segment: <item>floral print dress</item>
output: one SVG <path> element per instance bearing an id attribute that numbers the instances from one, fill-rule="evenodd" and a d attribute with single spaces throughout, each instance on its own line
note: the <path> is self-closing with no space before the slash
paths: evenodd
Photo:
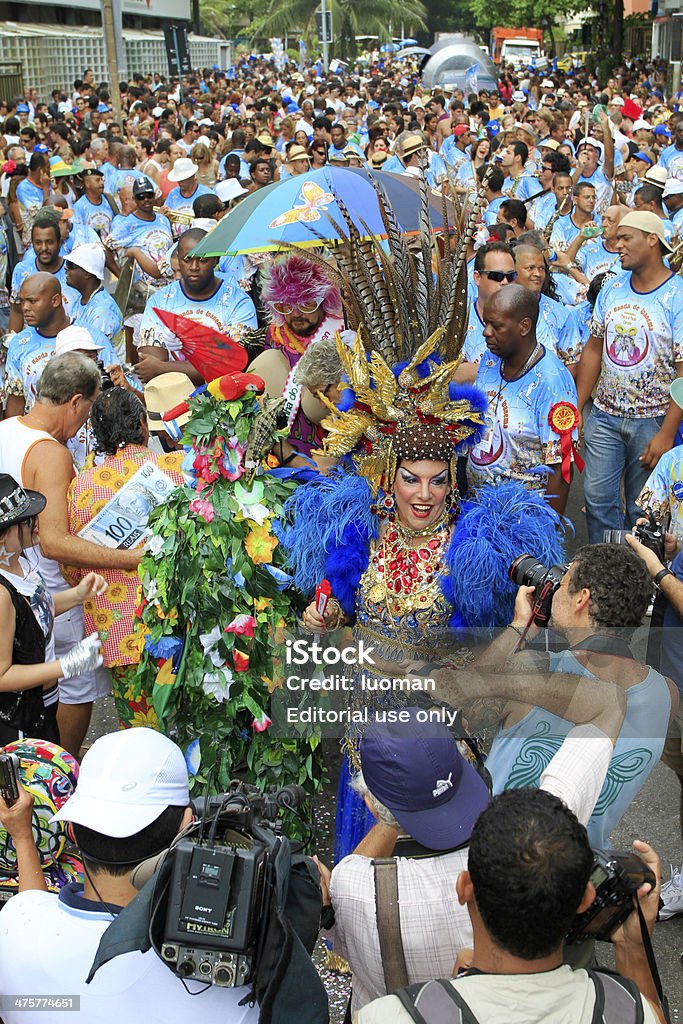
<path id="1" fill-rule="evenodd" d="M 84 611 L 86 635 L 98 631 L 102 642 L 104 665 L 111 670 L 113 695 L 121 726 L 157 726 L 156 716 L 143 691 L 132 680 L 141 657 L 142 635 L 138 630 L 135 609 L 139 602 L 140 581 L 137 573 L 104 568 L 101 572 L 108 584 L 107 590 L 101 595 L 84 603 Z M 77 535 L 140 468 L 145 463 L 152 462 L 179 485 L 185 483 L 181 468 L 184 451 L 158 455 L 140 444 L 128 444 L 113 456 L 105 456 L 101 465 L 84 469 L 72 482 L 68 493 L 70 533 Z M 74 585 L 87 573 L 88 569 L 64 566 L 64 576 Z"/>

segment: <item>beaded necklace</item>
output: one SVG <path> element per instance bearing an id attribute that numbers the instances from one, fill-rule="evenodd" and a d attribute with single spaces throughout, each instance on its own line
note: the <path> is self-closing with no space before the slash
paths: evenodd
<path id="1" fill-rule="evenodd" d="M 369 599 L 376 603 L 384 601 L 390 616 L 416 610 L 429 608 L 440 591 L 438 585 L 438 578 L 443 570 L 443 558 L 450 536 L 450 526 L 448 514 L 445 510 L 439 520 L 423 530 L 413 531 L 396 521 L 389 524 L 381 544 L 373 570 L 374 579 L 369 592 Z"/>

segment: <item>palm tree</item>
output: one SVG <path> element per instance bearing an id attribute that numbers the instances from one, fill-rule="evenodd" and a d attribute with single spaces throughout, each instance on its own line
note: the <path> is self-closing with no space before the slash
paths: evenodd
<path id="1" fill-rule="evenodd" d="M 417 28 L 426 28 L 427 11 L 421 0 L 375 0 L 369 5 L 366 0 L 328 0 L 328 8 L 332 13 L 332 22 L 335 38 L 340 40 L 341 58 L 350 55 L 355 48 L 355 37 L 362 34 L 377 35 L 381 41 L 388 41 L 392 34 L 392 27 L 397 28 L 402 22 L 413 30 Z M 252 35 L 259 35 L 266 29 L 268 34 L 283 33 L 294 28 L 303 28 L 303 34 L 309 40 L 316 35 L 315 15 L 320 5 L 319 0 L 270 0 L 265 15 L 251 25 Z"/>

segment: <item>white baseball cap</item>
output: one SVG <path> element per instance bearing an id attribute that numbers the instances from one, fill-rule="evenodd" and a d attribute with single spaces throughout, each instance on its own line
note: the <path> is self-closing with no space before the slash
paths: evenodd
<path id="1" fill-rule="evenodd" d="M 83 759 L 75 792 L 51 820 L 79 824 L 106 836 L 121 838 L 132 836 L 151 824 L 170 806 L 184 807 L 189 805 L 189 784 L 185 759 L 179 747 L 168 738 L 155 730 L 141 727 L 108 734 L 96 740 Z"/>
<path id="2" fill-rule="evenodd" d="M 192 177 L 196 174 L 199 168 L 190 158 L 184 157 L 176 160 L 172 170 L 168 173 L 168 180 L 175 182 L 180 182 Z"/>
<path id="3" fill-rule="evenodd" d="M 223 203 L 227 203 L 239 196 L 245 195 L 249 191 L 241 185 L 239 179 L 235 178 L 231 178 L 217 183 L 214 187 L 214 192 Z"/>
<path id="4" fill-rule="evenodd" d="M 70 325 L 57 333 L 55 341 L 55 356 L 61 355 L 73 351 L 90 351 L 99 352 L 103 346 L 96 343 L 92 335 L 85 327 L 74 325 Z"/>
<path id="5" fill-rule="evenodd" d="M 683 194 L 683 181 L 673 178 L 669 178 L 663 190 L 663 198 L 673 195 L 678 195 Z"/>
<path id="6" fill-rule="evenodd" d="M 104 250 L 102 246 L 96 243 L 86 243 L 77 246 L 69 253 L 65 257 L 67 263 L 71 263 L 96 277 L 101 281 L 104 279 L 105 261 Z"/>
<path id="7" fill-rule="evenodd" d="M 552 79 L 546 79 L 541 82 L 541 88 L 548 88 L 552 90 L 556 87 Z"/>

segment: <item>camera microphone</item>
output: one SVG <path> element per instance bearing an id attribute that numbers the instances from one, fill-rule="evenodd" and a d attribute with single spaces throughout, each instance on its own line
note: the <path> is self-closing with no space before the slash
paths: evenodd
<path id="1" fill-rule="evenodd" d="M 276 794 L 276 799 L 277 805 L 286 809 L 294 809 L 304 802 L 306 798 L 305 790 L 302 786 L 294 784 L 290 784 L 278 790 Z"/>

